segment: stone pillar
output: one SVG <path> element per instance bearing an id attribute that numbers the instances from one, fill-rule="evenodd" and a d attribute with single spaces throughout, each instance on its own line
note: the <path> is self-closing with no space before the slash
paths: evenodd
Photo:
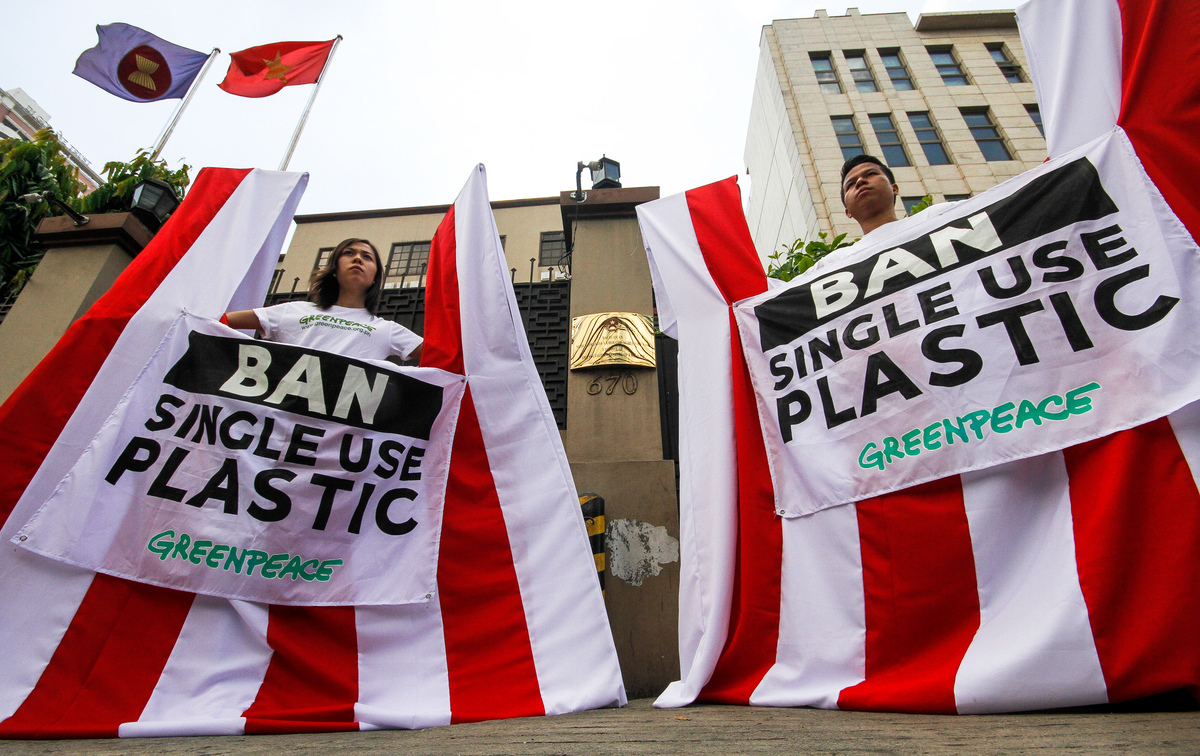
<path id="1" fill-rule="evenodd" d="M 578 491 L 596 493 L 605 499 L 606 537 L 606 603 L 629 698 L 657 696 L 669 682 L 679 679 L 677 620 L 679 570 L 678 515 L 674 462 L 663 459 L 656 369 L 635 367 L 596 367 L 572 370 L 568 377 L 568 409 L 564 443 Z M 657 187 L 589 190 L 585 202 L 577 203 L 565 191 L 561 196 L 563 223 L 572 252 L 571 318 L 606 312 L 630 312 L 653 316 L 652 284 L 634 208 L 639 203 L 659 198 Z"/>
<path id="2" fill-rule="evenodd" d="M 37 238 L 48 250 L 0 326 L 0 402 L 4 401 L 57 342 L 71 324 L 88 310 L 99 297 L 104 294 L 137 253 L 149 242 L 153 234 L 130 213 L 95 214 L 87 225 L 77 227 L 65 215 L 46 218 L 38 225 Z"/>

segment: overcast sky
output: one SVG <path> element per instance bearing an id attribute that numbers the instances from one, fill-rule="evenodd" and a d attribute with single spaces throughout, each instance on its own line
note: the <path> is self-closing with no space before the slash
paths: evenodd
<path id="1" fill-rule="evenodd" d="M 0 88 L 21 88 L 51 115 L 51 124 L 99 171 L 106 161 L 130 159 L 139 147 L 151 147 L 179 101 L 130 103 L 70 74 L 78 54 L 96 44 L 95 25 L 121 21 L 138 26 L 172 42 L 201 51 L 222 49 L 162 155 L 173 165 L 277 168 L 312 88 L 294 85 L 267 99 L 232 97 L 217 88 L 234 50 L 284 40 L 324 40 L 343 35 L 289 169 L 312 174 L 300 213 L 451 203 L 476 162 L 487 165 L 492 200 L 547 196 L 573 187 L 575 164 L 607 155 L 621 163 L 624 186 L 659 185 L 664 196 L 744 172 L 743 154 L 761 27 L 776 18 L 811 17 L 818 7 L 842 15 L 847 5 L 773 0 L 663 2 L 648 0 L 475 2 L 207 0 L 191 3 L 60 0 L 51 6 L 26 1 L 5 9 L 5 41 L 0 47 Z M 920 12 L 1012 8 L 1013 4 L 983 0 L 861 0 L 862 13 L 907 11 L 914 21 Z"/>

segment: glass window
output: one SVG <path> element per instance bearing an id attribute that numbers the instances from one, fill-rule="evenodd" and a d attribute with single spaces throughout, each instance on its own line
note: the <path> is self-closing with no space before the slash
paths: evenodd
<path id="1" fill-rule="evenodd" d="M 960 63 L 957 59 L 951 46 L 931 47 L 927 48 L 934 64 L 944 83 L 949 86 L 964 85 L 969 83 Z"/>
<path id="2" fill-rule="evenodd" d="M 926 198 L 923 196 L 907 196 L 901 198 L 905 211 L 906 215 L 911 215 L 914 207 L 921 203 Z"/>
<path id="3" fill-rule="evenodd" d="M 951 202 L 964 200 L 970 198 L 971 195 L 969 194 L 948 194 L 944 195 L 947 202 Z"/>
<path id="4" fill-rule="evenodd" d="M 864 153 L 862 141 L 852 116 L 835 116 L 831 119 L 844 160 Z"/>
<path id="5" fill-rule="evenodd" d="M 844 54 L 853 80 L 858 91 L 863 92 L 877 92 L 878 88 L 863 51 L 846 51 Z"/>
<path id="6" fill-rule="evenodd" d="M 1004 161 L 1012 158 L 997 127 L 991 118 L 987 108 L 965 108 L 960 110 L 969 128 L 983 155 L 987 161 Z"/>
<path id="7" fill-rule="evenodd" d="M 898 49 L 884 50 L 880 49 L 879 52 L 885 68 L 895 90 L 900 91 L 914 90 L 914 86 L 909 73 L 901 58 Z"/>
<path id="8" fill-rule="evenodd" d="M 902 167 L 911 165 L 898 132 L 890 114 L 879 114 L 868 116 L 881 147 L 885 161 L 889 167 Z"/>
<path id="9" fill-rule="evenodd" d="M 418 276 L 424 275 L 428 261 L 430 249 L 430 241 L 394 243 L 390 253 L 385 277 Z"/>
<path id="10" fill-rule="evenodd" d="M 334 248 L 334 247 L 319 248 L 318 256 L 314 265 L 314 270 L 322 270 L 327 263 Z"/>
<path id="11" fill-rule="evenodd" d="M 810 57 L 821 92 L 828 94 L 842 94 L 842 89 L 833 66 L 831 56 L 829 52 L 810 53 Z"/>
<path id="12" fill-rule="evenodd" d="M 951 162 L 938 132 L 932 121 L 928 112 L 917 112 L 915 113 L 908 113 L 908 117 L 928 161 L 931 165 L 941 165 L 950 164 Z"/>
<path id="13" fill-rule="evenodd" d="M 1022 83 L 1024 79 L 1020 65 L 1014 61 L 1008 53 L 1003 43 L 988 43 L 986 47 L 1008 82 L 1013 83 Z"/>
<path id="14" fill-rule="evenodd" d="M 1044 136 L 1044 129 L 1039 107 L 1037 104 L 1027 104 L 1025 107 L 1035 125 L 1036 125 L 1040 133 Z"/>
<path id="15" fill-rule="evenodd" d="M 560 231 L 542 232 L 540 237 L 539 266 L 544 267 L 563 265 L 570 263 L 567 254 L 564 232 Z"/>

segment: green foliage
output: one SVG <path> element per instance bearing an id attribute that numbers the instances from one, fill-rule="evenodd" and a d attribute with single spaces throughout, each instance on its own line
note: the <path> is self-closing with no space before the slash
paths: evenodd
<path id="1" fill-rule="evenodd" d="M 788 282 L 810 268 L 819 260 L 834 250 L 849 246 L 854 242 L 845 242 L 846 233 L 838 235 L 830 241 L 826 241 L 828 234 L 822 231 L 817 238 L 806 243 L 801 239 L 796 240 L 790 245 L 782 245 L 780 250 L 769 256 L 770 263 L 767 272 L 768 276 Z"/>
<path id="2" fill-rule="evenodd" d="M 932 195 L 926 195 L 906 214 L 910 216 L 914 215 L 926 209 L 932 205 L 934 201 Z"/>
<path id="3" fill-rule="evenodd" d="M 172 187 L 179 199 L 183 198 L 189 179 L 188 174 L 189 168 L 186 164 L 174 171 L 170 170 L 164 160 L 151 160 L 148 151 L 140 150 L 131 162 L 111 162 L 104 165 L 103 172 L 108 180 L 94 191 L 79 200 L 75 208 L 85 214 L 119 212 L 128 210 L 134 188 L 140 183 L 148 179 L 162 180 Z"/>
<path id="4" fill-rule="evenodd" d="M 76 198 L 83 186 L 75 177 L 75 169 L 67 163 L 56 134 L 47 128 L 36 133 L 32 141 L 17 139 L 0 140 L 0 294 L 20 289 L 41 257 L 33 236 L 38 223 L 47 216 L 62 214 L 62 210 L 44 199 L 34 204 L 23 202 L 22 195 L 49 192 L 67 202 Z"/>
<path id="5" fill-rule="evenodd" d="M 139 150 L 132 162 L 111 162 L 103 166 L 107 181 L 91 193 L 81 197 L 84 186 L 76 177 L 76 169 L 68 163 L 56 134 L 50 128 L 37 132 L 32 141 L 17 139 L 0 140 L 0 296 L 21 290 L 42 256 L 35 238 L 37 225 L 43 218 L 63 214 L 62 209 L 44 199 L 31 205 L 20 199 L 26 194 L 51 192 L 74 209 L 86 215 L 127 211 L 135 185 L 146 179 L 159 179 L 170 185 L 181 200 L 189 181 L 187 164 L 172 172 L 164 160 L 152 160 L 146 150 Z"/>

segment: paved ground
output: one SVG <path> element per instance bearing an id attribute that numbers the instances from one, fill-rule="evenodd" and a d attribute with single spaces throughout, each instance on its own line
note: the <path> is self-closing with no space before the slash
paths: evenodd
<path id="1" fill-rule="evenodd" d="M 1056 713 L 961 717 L 859 713 L 705 705 L 677 710 L 654 710 L 649 699 L 641 699 L 620 710 L 603 710 L 569 715 L 450 726 L 420 731 L 393 731 L 315 735 L 54 741 L 0 741 L 0 754 L 22 756 L 61 754 L 108 756 L 119 754 L 163 754 L 167 756 L 198 756 L 351 753 L 364 756 L 401 753 L 483 755 L 518 754 L 840 754 L 1200 754 L 1200 712 L 1112 713 Z"/>

